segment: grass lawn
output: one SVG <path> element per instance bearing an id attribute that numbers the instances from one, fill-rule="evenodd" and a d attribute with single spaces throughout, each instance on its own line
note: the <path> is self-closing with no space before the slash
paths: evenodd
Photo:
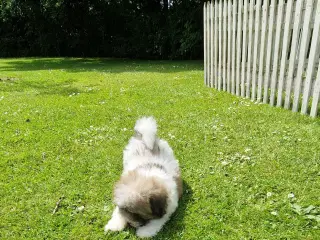
<path id="1" fill-rule="evenodd" d="M 320 118 L 314 119 L 282 109 L 256 103 L 205 87 L 203 83 L 203 70 L 201 62 L 143 61 L 99 59 L 31 59 L 0 59 L 0 165 L 1 169 L 0 194 L 0 239 L 136 239 L 133 228 L 123 232 L 104 234 L 103 228 L 111 216 L 113 208 L 112 199 L 112 189 L 122 170 L 122 151 L 132 133 L 132 129 L 137 118 L 144 115 L 154 115 L 158 122 L 160 136 L 168 140 L 180 161 L 184 182 L 184 194 L 178 210 L 155 239 L 320 239 Z M 63 197 L 56 212 L 52 214 L 60 197 Z"/>

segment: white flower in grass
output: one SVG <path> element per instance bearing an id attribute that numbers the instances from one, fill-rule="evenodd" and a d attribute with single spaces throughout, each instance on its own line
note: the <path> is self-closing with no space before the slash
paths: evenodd
<path id="1" fill-rule="evenodd" d="M 174 139 L 176 137 L 170 133 L 167 135 L 172 139 Z"/>
<path id="2" fill-rule="evenodd" d="M 267 198 L 271 197 L 272 196 L 272 192 L 267 192 Z"/>
<path id="3" fill-rule="evenodd" d="M 245 154 L 246 153 L 250 152 L 252 150 L 249 148 L 245 148 L 244 152 L 245 150 Z"/>
<path id="4" fill-rule="evenodd" d="M 291 199 L 295 197 L 296 196 L 292 193 L 289 193 L 288 196 L 289 199 Z"/>
<path id="5" fill-rule="evenodd" d="M 278 212 L 276 211 L 272 211 L 271 214 L 275 216 L 279 215 L 278 214 Z"/>
<path id="6" fill-rule="evenodd" d="M 84 206 L 80 206 L 79 208 L 78 206 L 76 210 L 79 212 L 83 212 L 85 207 Z"/>
<path id="7" fill-rule="evenodd" d="M 224 166 L 228 165 L 229 163 L 227 161 L 223 161 L 220 163 Z"/>

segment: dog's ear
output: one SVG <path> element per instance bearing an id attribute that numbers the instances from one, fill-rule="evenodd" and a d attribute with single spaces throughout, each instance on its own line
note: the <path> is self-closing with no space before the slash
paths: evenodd
<path id="1" fill-rule="evenodd" d="M 158 195 L 154 195 L 149 198 L 150 207 L 152 212 L 152 215 L 157 218 L 161 218 L 166 213 L 167 201 L 167 195 L 165 194 L 156 194 Z"/>

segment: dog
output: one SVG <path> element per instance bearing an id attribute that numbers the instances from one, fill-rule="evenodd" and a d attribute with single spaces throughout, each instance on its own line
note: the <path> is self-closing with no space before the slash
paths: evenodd
<path id="1" fill-rule="evenodd" d="M 182 194 L 182 182 L 178 160 L 176 160 L 172 149 L 166 141 L 157 137 L 157 125 L 154 117 L 143 117 L 137 121 L 134 128 L 135 134 L 130 140 L 123 153 L 123 171 L 120 179 L 116 184 L 114 190 L 114 202 L 116 206 L 114 210 L 111 218 L 105 227 L 105 231 L 122 231 L 128 224 L 137 229 L 136 233 L 139 238 L 152 237 L 157 234 L 175 211 L 178 206 L 178 201 Z"/>

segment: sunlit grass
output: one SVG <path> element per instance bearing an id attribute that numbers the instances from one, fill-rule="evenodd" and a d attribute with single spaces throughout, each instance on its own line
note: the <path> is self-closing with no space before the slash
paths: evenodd
<path id="1" fill-rule="evenodd" d="M 202 62 L 144 61 L 101 59 L 4 59 L 0 60 L 0 156 L 1 178 L 0 239 L 135 239 L 134 230 L 130 229 L 124 232 L 104 235 L 103 230 L 112 213 L 112 189 L 122 170 L 122 151 L 132 133 L 132 129 L 136 119 L 144 115 L 154 115 L 158 122 L 159 135 L 170 142 L 180 163 L 185 184 L 184 195 L 177 212 L 156 239 L 316 239 L 319 234 L 320 144 L 320 121 L 284 110 L 257 103 L 204 87 Z M 53 214 L 56 203 L 63 197 L 57 211 Z"/>

